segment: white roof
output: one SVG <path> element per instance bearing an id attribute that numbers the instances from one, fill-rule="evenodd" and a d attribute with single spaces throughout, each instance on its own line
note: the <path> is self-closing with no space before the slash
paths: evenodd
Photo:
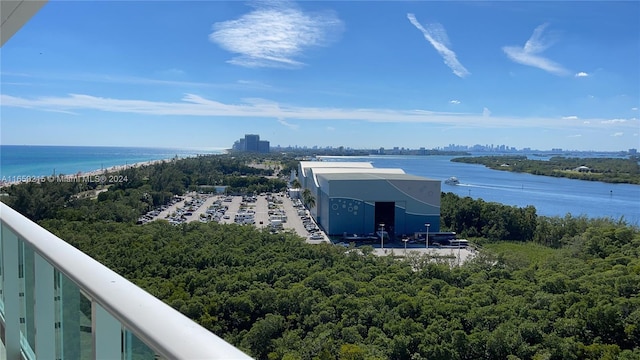
<path id="1" fill-rule="evenodd" d="M 328 168 L 363 168 L 372 169 L 373 165 L 369 162 L 337 162 L 329 161 L 331 162 L 323 161 L 301 161 L 300 166 L 304 176 L 305 169 Z"/>
<path id="2" fill-rule="evenodd" d="M 369 163 L 363 163 L 357 162 L 347 163 L 335 162 L 335 164 L 356 164 L 356 167 L 343 166 L 345 167 L 310 167 L 312 177 L 316 187 L 320 186 L 319 185 L 317 178 L 318 175 L 327 174 L 405 174 L 404 170 L 397 168 L 375 168 Z M 370 166 L 360 166 L 364 164 L 368 165 Z"/>
<path id="3" fill-rule="evenodd" d="M 387 174 L 405 174 L 404 170 L 399 168 L 314 168 L 312 170 L 314 175 L 318 174 L 347 173 L 364 173 Z"/>

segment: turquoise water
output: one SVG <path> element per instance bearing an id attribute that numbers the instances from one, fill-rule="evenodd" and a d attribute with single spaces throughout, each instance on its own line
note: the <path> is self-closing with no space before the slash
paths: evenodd
<path id="1" fill-rule="evenodd" d="M 0 180 L 9 181 L 16 178 L 37 177 L 65 174 L 75 174 L 79 172 L 87 172 L 119 165 L 124 165 L 155 160 L 168 159 L 176 157 L 182 158 L 204 154 L 220 154 L 223 150 L 207 149 L 141 148 L 137 147 L 91 147 L 69 146 L 32 146 L 0 145 Z"/>

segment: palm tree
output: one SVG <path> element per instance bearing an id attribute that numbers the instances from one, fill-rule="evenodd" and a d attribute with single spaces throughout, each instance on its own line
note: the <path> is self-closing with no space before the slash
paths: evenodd
<path id="1" fill-rule="evenodd" d="M 309 189 L 304 189 L 302 193 L 303 202 L 307 207 L 309 209 L 313 208 L 316 204 L 316 200 Z"/>
<path id="2" fill-rule="evenodd" d="M 294 179 L 291 184 L 291 186 L 293 189 L 297 189 L 301 188 L 301 184 L 298 179 Z"/>

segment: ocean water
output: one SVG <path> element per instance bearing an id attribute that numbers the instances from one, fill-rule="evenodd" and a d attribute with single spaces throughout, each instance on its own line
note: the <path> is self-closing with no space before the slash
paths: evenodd
<path id="1" fill-rule="evenodd" d="M 217 149 L 195 149 L 161 148 L 121 147 L 54 146 L 34 146 L 0 145 L 0 180 L 11 181 L 22 178 L 30 178 L 64 174 L 69 175 L 104 169 L 119 165 L 124 165 L 155 160 L 170 159 L 176 157 L 182 158 L 206 154 L 220 154 L 224 151 Z"/>

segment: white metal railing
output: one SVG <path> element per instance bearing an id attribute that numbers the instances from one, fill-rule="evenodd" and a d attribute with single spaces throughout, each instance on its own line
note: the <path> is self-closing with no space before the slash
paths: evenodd
<path id="1" fill-rule="evenodd" d="M 30 358 L 30 352 L 41 358 L 53 358 L 54 352 L 60 353 L 60 334 L 62 310 L 56 309 L 55 301 L 61 302 L 61 285 L 54 285 L 55 274 L 61 273 L 79 288 L 79 293 L 90 302 L 90 319 L 84 319 L 85 323 L 89 320 L 91 336 L 89 358 L 109 358 L 114 355 L 126 359 L 126 349 L 131 346 L 131 336 L 135 336 L 158 357 L 170 359 L 251 359 L 247 355 L 163 302 L 4 204 L 0 203 L 1 234 L 0 241 L 0 286 L 2 311 L 0 323 L 4 329 L 4 343 L 7 359 Z M 25 345 L 25 338 L 32 340 Z M 30 331 L 29 325 L 38 331 Z M 25 319 L 25 312 L 30 319 Z"/>

